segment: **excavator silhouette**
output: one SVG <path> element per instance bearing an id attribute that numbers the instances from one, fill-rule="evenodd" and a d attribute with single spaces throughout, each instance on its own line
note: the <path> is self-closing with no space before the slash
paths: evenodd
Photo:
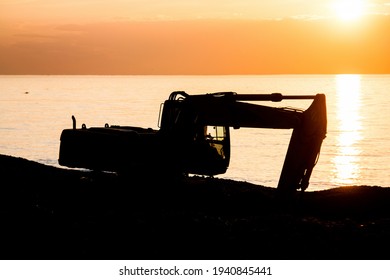
<path id="1" fill-rule="evenodd" d="M 312 171 L 318 159 L 323 140 L 326 136 L 327 125 L 326 98 L 324 94 L 308 95 L 283 95 L 279 93 L 265 94 L 238 94 L 234 92 L 221 92 L 198 95 L 190 95 L 183 91 L 174 91 L 160 107 L 159 129 L 111 125 L 87 128 L 84 123 L 81 128 L 76 128 L 76 119 L 72 116 L 74 128 L 62 130 L 60 141 L 59 164 L 67 167 L 123 173 L 135 173 L 146 170 L 149 174 L 155 172 L 177 176 L 184 174 L 206 175 L 211 176 L 225 173 L 228 167 L 231 153 L 229 128 L 237 129 L 241 127 L 282 129 L 293 129 L 289 145 L 277 188 L 280 193 L 290 194 L 298 190 L 307 190 Z M 311 105 L 305 110 L 300 109 L 271 107 L 242 101 L 269 101 L 278 102 L 286 99 L 313 99 Z"/>

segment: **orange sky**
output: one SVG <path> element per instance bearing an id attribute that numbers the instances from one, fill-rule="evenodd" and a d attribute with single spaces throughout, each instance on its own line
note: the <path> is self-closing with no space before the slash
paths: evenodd
<path id="1" fill-rule="evenodd" d="M 96 0 L 70 1 L 50 0 L 0 0 L 0 74 L 263 74 L 294 73 L 390 73 L 390 0 L 362 1 L 361 10 L 352 18 L 353 7 L 346 8 L 350 13 L 348 18 L 341 19 L 342 13 L 331 0 L 310 0 L 292 1 L 286 0 L 264 1 L 247 1 L 211 0 L 207 1 L 146 0 L 114 0 L 110 1 Z"/>

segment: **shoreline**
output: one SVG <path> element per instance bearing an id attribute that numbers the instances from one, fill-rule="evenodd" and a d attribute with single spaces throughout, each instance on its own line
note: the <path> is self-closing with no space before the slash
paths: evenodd
<path id="1" fill-rule="evenodd" d="M 147 174 L 143 176 L 124 178 L 109 174 L 58 168 L 11 156 L 0 155 L 0 174 L 2 179 L 0 211 L 4 226 L 2 236 L 6 244 L 1 253 L 0 259 L 227 259 L 384 259 L 383 252 L 390 249 L 390 189 L 377 186 L 353 186 L 300 193 L 291 203 L 282 203 L 275 199 L 275 189 L 244 182 L 215 178 L 191 177 L 175 182 Z"/>

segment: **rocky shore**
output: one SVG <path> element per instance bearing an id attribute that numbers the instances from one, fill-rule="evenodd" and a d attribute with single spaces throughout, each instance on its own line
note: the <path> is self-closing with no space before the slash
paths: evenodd
<path id="1" fill-rule="evenodd" d="M 110 173 L 98 173 L 58 168 L 11 156 L 0 155 L 1 197 L 0 210 L 2 247 L 0 251 L 1 259 L 100 259 L 104 260 L 137 259 L 294 259 L 302 260 L 311 259 L 388 259 L 390 248 L 390 188 L 375 186 L 351 186 L 322 191 L 298 193 L 292 201 L 276 200 L 275 189 L 243 182 L 214 178 L 192 177 L 174 181 L 150 174 L 123 177 Z"/>

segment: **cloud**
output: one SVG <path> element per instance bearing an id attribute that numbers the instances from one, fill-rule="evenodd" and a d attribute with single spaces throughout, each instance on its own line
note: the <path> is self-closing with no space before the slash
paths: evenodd
<path id="1" fill-rule="evenodd" d="M 238 1 L 234 0 L 210 0 L 206 1 L 190 0 L 183 1 L 175 0 L 167 0 L 163 1 L 159 0 L 114 0 L 110 1 L 96 0 L 85 0 L 81 1 L 69 0 L 37 0 L 35 1 L 8 1 L 0 3 L 0 10 L 4 11 L 4 18 L 9 19 L 42 21 L 51 22 L 65 22 L 69 23 L 82 22 L 98 22 L 104 20 L 120 18 L 132 20 L 164 20 L 168 19 L 175 20 L 204 19 L 258 19 L 285 18 L 300 15 L 311 15 L 328 16 L 329 12 L 328 5 L 330 0 L 300 0 L 296 1 L 286 0 L 263 1 L 253 0 Z"/>
<path id="2" fill-rule="evenodd" d="M 0 40 L 0 74 L 265 74 L 288 73 L 343 73 L 347 72 L 370 73 L 390 73 L 390 58 L 387 53 L 390 46 L 390 17 L 382 16 L 372 18 L 363 24 L 354 26 L 343 26 L 325 19 L 308 21 L 292 19 L 274 20 L 189 20 L 185 21 L 141 22 L 128 21 L 108 23 L 24 26 L 23 32 L 19 31 L 13 36 L 9 36 Z"/>
<path id="3" fill-rule="evenodd" d="M 315 20 L 319 20 L 327 18 L 328 17 L 317 15 L 298 15 L 290 17 L 291 19 L 300 20 L 310 21 Z"/>

